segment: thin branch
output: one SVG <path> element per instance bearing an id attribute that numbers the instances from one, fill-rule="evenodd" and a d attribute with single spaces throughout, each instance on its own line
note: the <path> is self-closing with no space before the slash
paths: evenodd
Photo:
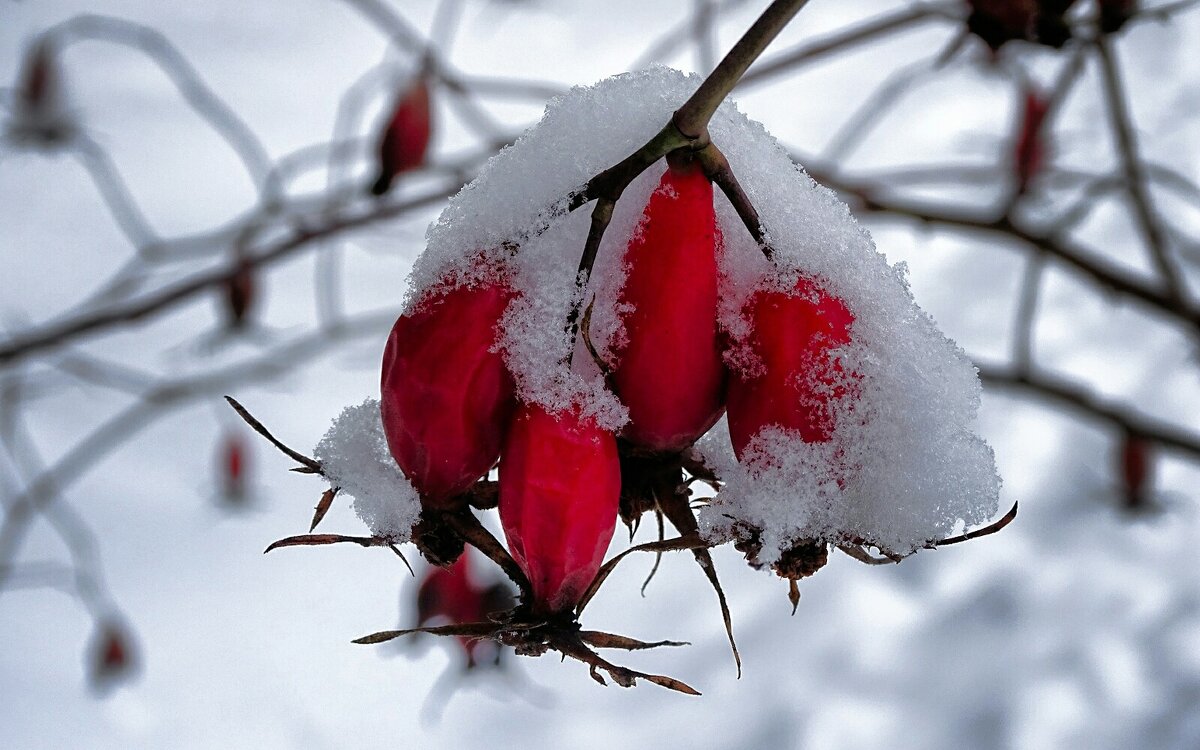
<path id="1" fill-rule="evenodd" d="M 726 157 L 714 143 L 710 143 L 703 148 L 697 154 L 706 175 L 720 188 L 732 205 L 750 234 L 768 260 L 772 259 L 774 251 L 766 239 L 757 210 L 739 182 Z"/>
<path id="2" fill-rule="evenodd" d="M 1021 242 L 1043 251 L 1086 277 L 1107 291 L 1135 299 L 1194 332 L 1200 332 L 1200 310 L 1188 302 L 1167 297 L 1157 285 L 1144 281 L 1113 262 L 1077 247 L 1053 228 L 1049 232 L 1025 226 L 1023 222 L 1005 217 L 988 216 L 926 203 L 912 203 L 879 195 L 874 184 L 867 181 L 848 181 L 810 165 L 808 169 L 815 179 L 846 194 L 865 212 L 911 220 L 952 229 L 990 234 Z"/>
<path id="3" fill-rule="evenodd" d="M 142 212 L 107 152 L 94 141 L 81 132 L 69 141 L 70 150 L 90 175 L 116 224 L 134 246 L 140 249 L 159 242 L 159 238 Z"/>
<path id="4" fill-rule="evenodd" d="M 504 547 L 479 521 L 469 509 L 461 512 L 446 512 L 441 516 L 460 538 L 474 547 L 498 565 L 523 593 L 532 592 L 532 586 L 524 572 Z"/>
<path id="5" fill-rule="evenodd" d="M 708 122 L 720 104 L 740 80 L 750 66 L 807 2 L 809 0 L 774 0 L 706 78 L 697 90 L 676 112 L 673 121 L 681 133 L 692 139 L 702 138 L 706 131 Z"/>
<path id="6" fill-rule="evenodd" d="M 1150 417 L 1131 405 L 1099 395 L 1086 385 L 1043 371 L 1021 374 L 1009 368 L 980 364 L 978 370 L 985 387 L 1017 391 L 1055 408 L 1075 414 L 1087 420 L 1097 420 L 1146 440 L 1183 453 L 1194 459 L 1200 459 L 1200 435 L 1188 429 Z"/>
<path id="7" fill-rule="evenodd" d="M 1043 273 L 1045 266 L 1044 255 L 1039 252 L 1032 255 L 1026 262 L 1025 273 L 1022 280 L 1021 289 L 1014 326 L 1014 335 L 1013 358 L 1019 372 L 1027 372 L 1032 370 L 1034 359 L 1034 334 L 1039 293 Z"/>
<path id="8" fill-rule="evenodd" d="M 260 189 L 271 162 L 266 148 L 242 118 L 204 82 L 199 73 L 169 40 L 158 30 L 123 19 L 93 14 L 85 14 L 69 19 L 46 33 L 68 40 L 72 38 L 101 40 L 139 49 L 159 65 L 175 85 L 187 103 L 219 133 L 241 159 L 256 188 Z"/>
<path id="9" fill-rule="evenodd" d="M 1147 181 L 1139 155 L 1125 89 L 1122 83 L 1115 56 L 1106 37 L 1102 36 L 1096 41 L 1095 48 L 1099 56 L 1110 122 L 1115 135 L 1127 189 L 1139 226 L 1143 234 L 1155 265 L 1171 298 L 1180 305 L 1185 304 L 1185 294 L 1178 269 L 1169 254 L 1165 234 L 1153 208 Z"/>
<path id="10" fill-rule="evenodd" d="M 69 342 L 81 336 L 125 323 L 139 321 L 166 310 L 211 288 L 226 285 L 241 269 L 236 263 L 225 267 L 197 274 L 132 302 L 97 311 L 86 311 L 73 318 L 45 325 L 38 329 L 14 336 L 0 348 L 0 365 L 18 361 L 38 351 Z M 456 183 L 398 203 L 370 206 L 366 210 L 350 211 L 324 219 L 315 225 L 295 227 L 289 235 L 277 240 L 245 260 L 251 267 L 257 269 L 283 260 L 313 242 L 368 225 L 420 208 L 438 203 L 456 192 L 460 186 Z"/>
<path id="11" fill-rule="evenodd" d="M 134 435 L 184 404 L 225 391 L 234 385 L 244 387 L 254 382 L 271 379 L 291 372 L 298 362 L 309 362 L 316 355 L 333 345 L 365 335 L 375 336 L 395 319 L 394 311 L 358 316 L 334 331 L 319 331 L 302 336 L 266 351 L 253 359 L 203 374 L 163 382 L 142 395 L 141 400 L 115 415 L 92 431 L 64 453 L 57 461 L 32 479 L 8 507 L 0 531 L 0 587 L 3 583 L 2 572 L 15 554 L 32 518 L 54 503 L 56 497 L 91 468 Z"/>
<path id="12" fill-rule="evenodd" d="M 940 7 L 917 6 L 894 12 L 804 43 L 765 60 L 751 68 L 743 77 L 737 87 L 748 87 L 760 84 L 782 75 L 791 73 L 800 66 L 832 54 L 842 53 L 862 44 L 930 20 L 945 18 L 949 6 L 945 5 Z"/>

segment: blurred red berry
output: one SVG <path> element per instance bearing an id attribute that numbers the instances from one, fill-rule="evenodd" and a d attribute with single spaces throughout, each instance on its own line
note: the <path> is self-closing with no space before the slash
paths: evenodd
<path id="1" fill-rule="evenodd" d="M 1142 509 L 1150 506 L 1151 474 L 1151 445 L 1145 440 L 1132 434 L 1126 434 L 1121 445 L 1120 469 L 1125 506 L 1132 510 Z"/>
<path id="2" fill-rule="evenodd" d="M 1056 48 L 1062 47 L 1072 36 L 1065 15 L 1075 0 L 966 0 L 969 11 L 967 22 L 968 29 L 987 44 L 993 50 L 997 50 L 1008 41 L 1021 40 L 1038 43 Z"/>
<path id="3" fill-rule="evenodd" d="M 1103 33 L 1117 33 L 1137 10 L 1137 0 L 1098 0 L 1100 15 L 1100 28 Z"/>
<path id="4" fill-rule="evenodd" d="M 255 302 L 256 285 L 253 266 L 249 262 L 241 261 L 235 273 L 226 283 L 225 292 L 226 309 L 230 328 L 237 329 L 241 328 L 245 325 L 248 313 L 252 308 Z"/>
<path id="5" fill-rule="evenodd" d="M 222 440 L 220 451 L 221 484 L 223 498 L 229 501 L 240 501 L 246 497 L 246 481 L 247 445 L 239 434 L 231 433 Z"/>
<path id="6" fill-rule="evenodd" d="M 133 675 L 136 666 L 134 654 L 135 645 L 132 634 L 122 625 L 116 622 L 110 621 L 99 624 L 89 649 L 88 664 L 89 678 L 94 688 L 102 691 Z"/>
<path id="7" fill-rule="evenodd" d="M 43 40 L 32 47 L 28 53 L 20 77 L 20 84 L 16 92 L 21 106 L 33 110 L 50 105 L 55 96 L 59 86 L 58 73 L 49 44 Z"/>
<path id="8" fill-rule="evenodd" d="M 414 79 L 409 88 L 400 94 L 389 117 L 380 142 L 378 158 L 378 176 L 371 189 L 372 194 L 380 196 L 388 191 L 397 175 L 423 165 L 431 135 L 431 107 L 429 86 L 425 76 L 420 74 Z"/>
<path id="9" fill-rule="evenodd" d="M 1030 89 L 1024 94 L 1020 116 L 1020 127 L 1014 150 L 1014 166 L 1019 191 L 1023 193 L 1027 188 L 1031 180 L 1039 174 L 1044 166 L 1046 155 L 1045 139 L 1043 135 L 1042 126 L 1049 109 L 1049 102 L 1036 90 Z"/>
<path id="10" fill-rule="evenodd" d="M 636 445 L 655 451 L 676 452 L 690 445 L 716 422 L 722 412 L 726 372 L 722 361 L 717 328 L 717 247 L 720 237 L 715 218 L 712 185 L 696 163 L 680 166 L 669 166 L 643 212 L 642 223 L 629 244 L 624 260 L 628 270 L 621 296 L 626 342 L 618 349 L 612 375 L 615 391 L 631 414 L 623 436 Z"/>
<path id="11" fill-rule="evenodd" d="M 797 431 L 805 442 L 822 442 L 830 439 L 834 425 L 833 403 L 846 395 L 845 375 L 830 352 L 850 342 L 850 330 L 854 317 L 841 300 L 828 294 L 814 281 L 803 277 L 791 292 L 760 289 L 752 294 L 743 311 L 751 326 L 747 341 L 741 342 L 762 365 L 749 372 L 733 372 L 727 394 L 728 422 L 735 453 L 741 459 L 748 444 L 763 428 L 774 426 Z"/>
<path id="12" fill-rule="evenodd" d="M 461 554 L 454 563 L 447 567 L 431 566 L 426 572 L 417 592 L 417 627 L 421 627 L 441 617 L 449 624 L 474 623 L 484 621 L 489 612 L 484 596 L 484 591 L 473 583 L 468 554 Z M 466 655 L 468 667 L 474 666 L 476 649 L 480 641 L 476 639 L 459 636 L 458 640 Z"/>
<path id="13" fill-rule="evenodd" d="M 381 382 L 383 427 L 391 453 L 428 507 L 442 508 L 457 507 L 456 498 L 493 467 L 498 458 L 505 431 L 515 405 L 514 384 L 499 352 L 495 350 L 497 325 L 513 295 L 506 285 L 495 283 L 472 287 L 463 286 L 426 298 L 396 321 L 384 351 Z"/>
<path id="14" fill-rule="evenodd" d="M 25 139 L 47 145 L 56 144 L 69 139 L 73 129 L 71 120 L 66 108 L 61 72 L 55 57 L 55 49 L 49 40 L 41 39 L 28 49 L 14 90 L 14 117 L 10 133 L 18 139 Z"/>
<path id="15" fill-rule="evenodd" d="M 621 479 L 615 436 L 587 418 L 581 418 L 575 409 L 550 413 L 539 405 L 522 404 L 514 417 L 505 445 L 499 468 L 500 495 L 499 514 L 511 554 L 533 584 L 534 608 L 545 615 L 569 611 L 578 601 L 599 570 L 617 521 Z"/>

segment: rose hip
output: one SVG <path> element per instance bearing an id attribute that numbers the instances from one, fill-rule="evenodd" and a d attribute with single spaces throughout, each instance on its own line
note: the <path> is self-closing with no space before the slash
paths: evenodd
<path id="1" fill-rule="evenodd" d="M 431 135 L 431 107 L 429 86 L 424 76 L 418 76 L 407 90 L 399 97 L 386 126 L 380 143 L 378 164 L 379 174 L 371 190 L 372 194 L 379 196 L 387 192 L 396 176 L 423 164 Z"/>
<path id="2" fill-rule="evenodd" d="M 510 553 L 532 583 L 535 610 L 548 615 L 572 609 L 596 575 L 615 528 L 620 494 L 620 469 L 615 436 L 573 410 L 551 413 L 536 404 L 521 404 L 513 419 L 499 467 L 500 498 L 499 513 Z"/>
<path id="3" fill-rule="evenodd" d="M 424 300 L 396 321 L 384 351 L 381 383 L 383 426 L 391 452 L 427 507 L 450 508 L 460 505 L 456 498 L 495 465 L 507 424 L 515 406 L 514 384 L 499 352 L 494 351 L 497 324 L 513 294 L 503 283 L 472 287 L 462 286 Z"/>
<path id="4" fill-rule="evenodd" d="M 841 300 L 827 293 L 814 281 L 803 277 L 791 292 L 761 289 L 752 294 L 743 311 L 752 326 L 746 344 L 763 365 L 749 373 L 733 372 L 727 394 L 728 423 L 735 452 L 740 459 L 752 438 L 762 429 L 772 425 L 796 431 L 805 442 L 824 442 L 830 439 L 833 428 L 835 402 L 846 395 L 845 375 L 830 352 L 850 342 L 850 330 L 854 317 Z"/>
<path id="5" fill-rule="evenodd" d="M 717 269 L 716 246 L 721 241 L 714 214 L 712 185 L 697 164 L 669 166 L 644 210 L 640 231 L 631 241 L 624 256 L 628 271 L 621 298 L 626 310 L 621 316 L 627 340 L 617 353 L 612 379 L 616 392 L 631 414 L 623 436 L 635 444 L 655 451 L 676 452 L 690 445 L 716 422 L 722 412 L 726 373 L 721 356 L 717 327 Z"/>

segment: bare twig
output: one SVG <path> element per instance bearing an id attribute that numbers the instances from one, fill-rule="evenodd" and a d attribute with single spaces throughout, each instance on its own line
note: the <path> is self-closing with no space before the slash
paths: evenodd
<path id="1" fill-rule="evenodd" d="M 34 353 L 119 324 L 134 322 L 162 312 L 211 288 L 225 285 L 241 270 L 236 264 L 197 274 L 145 296 L 141 299 L 96 311 L 84 311 L 75 317 L 46 325 L 32 331 L 15 335 L 0 348 L 0 365 L 17 361 Z M 439 202 L 457 190 L 459 185 L 450 185 L 401 202 L 346 211 L 310 226 L 296 228 L 286 237 L 276 240 L 246 260 L 252 268 L 261 268 L 280 261 L 316 241 Z"/>
<path id="2" fill-rule="evenodd" d="M 700 139 L 704 137 L 708 122 L 722 101 L 742 78 L 749 67 L 807 2 L 807 0 L 774 0 L 727 54 L 691 97 L 677 110 L 673 122 L 680 132 L 690 139 Z"/>
<path id="3" fill-rule="evenodd" d="M 938 6 L 916 6 L 893 12 L 851 28 L 832 33 L 818 39 L 809 41 L 769 58 L 754 66 L 745 74 L 738 85 L 744 87 L 761 84 L 787 73 L 792 73 L 800 66 L 832 54 L 843 53 L 857 46 L 917 25 L 930 20 L 944 19 L 952 6 L 945 4 Z"/>
<path id="4" fill-rule="evenodd" d="M 1018 373 L 1008 368 L 979 365 L 981 379 L 987 387 L 1021 392 L 1055 407 L 1075 414 L 1087 420 L 1098 420 L 1167 448 L 1177 450 L 1195 459 L 1200 459 L 1200 436 L 1187 429 L 1149 417 L 1133 406 L 1102 397 L 1086 386 L 1047 372 Z"/>
<path id="5" fill-rule="evenodd" d="M 1096 41 L 1095 48 L 1100 60 L 1108 113 L 1116 139 L 1127 190 L 1139 225 L 1156 268 L 1161 276 L 1169 298 L 1179 306 L 1187 304 L 1179 271 L 1170 255 L 1164 231 L 1152 205 L 1147 179 L 1139 156 L 1126 95 L 1115 58 L 1115 52 L 1105 36 Z"/>

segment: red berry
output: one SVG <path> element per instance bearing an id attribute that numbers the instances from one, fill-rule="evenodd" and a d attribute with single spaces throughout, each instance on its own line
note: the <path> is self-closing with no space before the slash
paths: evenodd
<path id="1" fill-rule="evenodd" d="M 854 317 L 841 300 L 828 294 L 813 280 L 802 278 L 791 292 L 761 289 L 752 294 L 742 311 L 752 327 L 745 344 L 762 365 L 747 372 L 734 371 L 729 384 L 727 399 L 729 429 L 734 449 L 740 460 L 749 442 L 763 429 L 772 425 L 798 432 L 805 442 L 823 442 L 830 439 L 833 427 L 835 401 L 846 395 L 845 376 L 831 351 L 850 342 L 850 330 Z"/>
<path id="2" fill-rule="evenodd" d="M 132 634 L 121 625 L 115 622 L 105 622 L 99 624 L 92 643 L 88 660 L 89 676 L 94 687 L 103 690 L 111 687 L 122 680 L 131 676 L 136 668 L 134 651 L 135 645 Z"/>
<path id="3" fill-rule="evenodd" d="M 488 613 L 482 591 L 472 583 L 468 554 L 461 554 L 454 563 L 447 567 L 430 566 L 420 585 L 417 594 L 417 627 L 422 627 L 435 618 L 444 618 L 450 624 L 474 623 L 484 621 Z M 479 641 L 473 638 L 459 637 L 459 641 L 467 656 L 468 666 L 474 665 L 474 653 Z"/>
<path id="4" fill-rule="evenodd" d="M 222 461 L 222 493 L 225 499 L 231 501 L 238 501 L 244 499 L 246 492 L 245 470 L 246 466 L 246 447 L 240 435 L 236 434 L 230 434 L 223 441 L 221 461 Z"/>
<path id="5" fill-rule="evenodd" d="M 617 361 L 612 373 L 616 393 L 629 409 L 630 420 L 623 435 L 637 445 L 657 451 L 675 452 L 687 447 L 714 424 L 722 412 L 726 375 L 717 332 L 717 246 L 720 237 L 715 218 L 712 185 L 696 163 L 681 167 L 669 166 L 645 209 L 640 230 L 630 242 L 624 259 L 629 271 L 620 297 L 628 311 L 621 315 L 628 341 L 616 352 Z"/>
<path id="6" fill-rule="evenodd" d="M 473 287 L 462 286 L 424 299 L 395 323 L 385 349 L 381 379 L 383 427 L 392 454 L 427 506 L 444 508 L 458 505 L 454 500 L 494 465 L 515 403 L 514 384 L 499 352 L 494 351 L 497 324 L 513 294 L 503 283 Z"/>
<path id="7" fill-rule="evenodd" d="M 379 149 L 379 175 L 372 188 L 372 193 L 377 196 L 386 193 L 397 175 L 423 165 L 431 134 L 431 107 L 429 86 L 424 76 L 418 76 L 409 88 L 400 95 L 384 130 Z"/>
<path id="8" fill-rule="evenodd" d="M 1151 474 L 1151 446 L 1146 440 L 1132 434 L 1126 434 L 1121 446 L 1120 466 L 1124 500 L 1128 509 L 1140 509 L 1146 507 L 1150 501 L 1149 495 L 1152 483 Z"/>
<path id="9" fill-rule="evenodd" d="M 21 75 L 21 80 L 16 92 L 20 104 L 28 110 L 35 112 L 53 105 L 59 87 L 58 72 L 49 42 L 41 41 L 28 51 Z"/>
<path id="10" fill-rule="evenodd" d="M 532 583 L 536 609 L 544 613 L 559 613 L 573 608 L 598 572 L 615 527 L 620 495 L 620 469 L 615 436 L 573 410 L 550 413 L 540 406 L 522 403 L 514 417 L 499 468 L 500 495 L 499 514 L 511 554 Z"/>
<path id="11" fill-rule="evenodd" d="M 1014 164 L 1019 190 L 1023 193 L 1031 180 L 1042 170 L 1045 159 L 1045 143 L 1042 133 L 1042 125 L 1050 105 L 1037 91 L 1030 89 L 1025 93 L 1021 115 L 1021 122 L 1014 153 Z"/>
<path id="12" fill-rule="evenodd" d="M 247 314 L 254 304 L 256 287 L 253 266 L 248 262 L 244 260 L 239 263 L 236 271 L 226 284 L 226 306 L 230 328 L 237 329 L 245 326 Z"/>

